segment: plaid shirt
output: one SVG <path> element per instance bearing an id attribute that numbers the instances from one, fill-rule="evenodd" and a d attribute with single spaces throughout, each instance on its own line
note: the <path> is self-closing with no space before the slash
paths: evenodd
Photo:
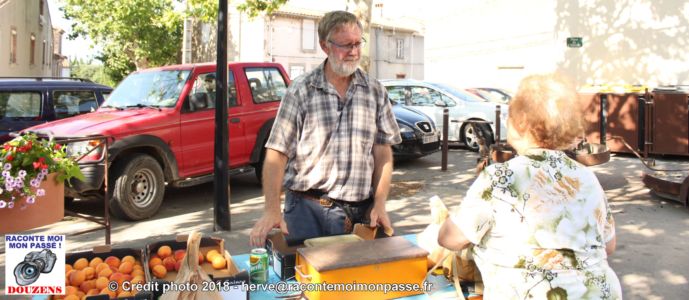
<path id="1" fill-rule="evenodd" d="M 280 152 L 289 157 L 284 180 L 284 187 L 291 190 L 300 191 L 315 189 L 327 191 L 330 198 L 347 201 L 362 201 L 372 195 L 372 182 L 374 163 L 372 148 L 374 144 L 397 144 L 401 142 L 399 130 L 385 89 L 376 79 L 370 79 L 362 70 L 357 70 L 346 92 L 345 100 L 341 101 L 338 93 L 325 77 L 324 62 L 316 69 L 293 81 L 282 101 L 266 147 Z"/>

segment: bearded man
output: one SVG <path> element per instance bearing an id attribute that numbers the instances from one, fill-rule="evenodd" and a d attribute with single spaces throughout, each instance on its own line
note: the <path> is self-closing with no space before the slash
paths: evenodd
<path id="1" fill-rule="evenodd" d="M 351 231 L 355 222 L 372 226 L 382 226 L 387 232 L 393 229 L 385 207 L 391 180 L 393 165 L 391 145 L 402 142 L 385 88 L 358 68 L 362 48 L 365 42 L 362 36 L 362 25 L 353 14 L 341 10 L 326 13 L 318 25 L 319 45 L 328 57 L 319 67 L 293 81 L 282 101 L 267 144 L 263 173 L 263 188 L 265 199 L 264 213 L 254 226 L 250 235 L 250 246 L 263 247 L 269 230 L 280 227 L 289 244 L 297 244 L 308 238 L 343 234 Z M 284 215 L 280 209 L 282 187 L 285 191 Z"/>

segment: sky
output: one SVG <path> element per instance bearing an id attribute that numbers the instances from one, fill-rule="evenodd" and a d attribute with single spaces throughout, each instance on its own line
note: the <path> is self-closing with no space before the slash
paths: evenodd
<path id="1" fill-rule="evenodd" d="M 81 37 L 74 40 L 71 40 L 66 37 L 71 33 L 71 21 L 64 19 L 64 15 L 59 9 L 65 3 L 61 0 L 47 0 L 53 27 L 58 27 L 64 30 L 65 32 L 63 36 L 62 54 L 67 56 L 71 59 L 79 58 L 87 60 L 97 55 L 99 48 L 91 46 L 92 42 Z M 98 62 L 95 58 L 94 62 Z"/>

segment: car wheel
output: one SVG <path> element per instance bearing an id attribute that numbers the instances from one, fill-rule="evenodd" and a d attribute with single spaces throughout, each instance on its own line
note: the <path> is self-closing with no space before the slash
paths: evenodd
<path id="1" fill-rule="evenodd" d="M 125 158 L 113 166 L 113 181 L 109 186 L 111 190 L 110 205 L 110 209 L 115 216 L 123 219 L 134 220 L 139 220 L 148 218 L 154 215 L 158 210 L 162 203 L 165 189 L 163 172 L 161 167 L 153 157 L 143 154 L 140 154 Z"/>
<path id="2" fill-rule="evenodd" d="M 465 124 L 462 126 L 461 135 L 462 141 L 470 151 L 477 152 L 479 149 L 479 145 L 478 141 L 480 133 L 474 130 L 481 130 L 486 141 L 487 146 L 493 144 L 493 135 L 491 130 L 489 126 L 485 124 L 477 124 L 477 126 L 470 126 L 470 124 Z"/>

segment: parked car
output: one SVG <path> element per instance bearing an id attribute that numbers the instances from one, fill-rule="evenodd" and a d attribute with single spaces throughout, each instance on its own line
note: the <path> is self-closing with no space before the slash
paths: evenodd
<path id="1" fill-rule="evenodd" d="M 484 135 L 488 137 L 488 142 L 492 143 L 495 136 L 496 106 L 500 106 L 501 110 L 500 119 L 501 123 L 500 140 L 506 139 L 506 122 L 508 106 L 503 104 L 495 104 L 457 88 L 444 84 L 413 80 L 381 80 L 382 84 L 386 87 L 391 101 L 398 102 L 423 112 L 433 120 L 440 132 L 442 132 L 443 124 L 442 125 L 444 107 L 449 109 L 448 141 L 464 144 L 473 151 L 477 151 L 479 146 L 473 126 L 468 126 L 468 121 L 491 122 L 478 124 L 477 128 L 484 131 Z"/>
<path id="2" fill-rule="evenodd" d="M 413 159 L 422 157 L 438 151 L 440 147 L 439 134 L 432 119 L 422 112 L 406 106 L 393 102 L 392 109 L 399 127 L 402 140 L 400 144 L 392 146 L 394 157 L 396 161 Z"/>
<path id="3" fill-rule="evenodd" d="M 11 139 L 9 133 L 47 122 L 94 111 L 112 91 L 111 87 L 95 83 L 84 79 L 70 78 L 37 77 L 15 78 L 4 77 L 0 79 L 0 144 Z"/>
<path id="4" fill-rule="evenodd" d="M 91 135 L 102 135 L 114 137 L 108 152 L 110 167 L 108 171 L 109 207 L 114 216 L 137 221 L 153 216 L 162 204 L 166 184 L 176 187 L 187 187 L 212 181 L 214 177 L 215 97 L 215 64 L 188 64 L 161 67 L 137 71 L 126 77 L 97 111 L 65 120 L 60 120 L 26 129 L 38 133 L 51 132 L 58 138 L 87 137 Z M 231 174 L 254 170 L 260 181 L 265 152 L 264 147 L 289 79 L 281 64 L 273 63 L 257 63 L 238 62 L 228 64 L 228 82 L 229 168 Z M 80 198 L 100 198 L 104 195 L 103 188 L 106 179 L 102 159 L 105 153 L 100 148 L 79 163 L 86 179 L 65 186 L 65 196 Z M 66 144 L 69 154 L 83 153 L 90 145 L 98 144 L 97 139 Z"/>
<path id="5" fill-rule="evenodd" d="M 467 91 L 486 100 L 494 103 L 505 104 L 509 104 L 509 102 L 513 96 L 513 94 L 505 89 L 493 88 L 480 87 L 478 88 L 470 88 L 464 89 Z"/>

